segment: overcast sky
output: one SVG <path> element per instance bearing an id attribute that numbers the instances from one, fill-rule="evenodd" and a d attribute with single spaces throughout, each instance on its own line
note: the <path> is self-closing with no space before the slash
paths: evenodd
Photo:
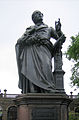
<path id="1" fill-rule="evenodd" d="M 20 89 L 18 87 L 18 74 L 16 60 L 15 49 L 15 45 L 16 43 L 18 38 L 24 33 L 26 28 L 32 25 L 33 25 L 33 23 L 31 19 L 31 15 L 33 11 L 38 10 L 40 10 L 44 15 L 44 23 L 45 23 L 49 26 L 55 27 L 55 20 L 61 19 L 62 26 L 62 30 L 64 34 L 65 34 L 67 38 L 65 43 L 63 45 L 63 50 L 62 48 L 63 54 L 67 49 L 67 48 L 70 43 L 70 38 L 72 35 L 74 36 L 78 34 L 79 30 L 79 0 L 0 0 L 0 88 L 2 91 L 2 93 L 4 89 L 7 89 L 7 93 L 14 94 L 20 93 Z M 70 94 L 71 91 L 73 91 L 73 94 L 77 94 L 79 90 L 75 91 L 74 92 L 74 88 L 71 88 L 70 85 L 71 68 L 73 65 L 74 64 L 70 61 L 68 61 L 63 55 L 63 70 L 65 71 L 64 80 L 64 87 L 67 94 Z"/>

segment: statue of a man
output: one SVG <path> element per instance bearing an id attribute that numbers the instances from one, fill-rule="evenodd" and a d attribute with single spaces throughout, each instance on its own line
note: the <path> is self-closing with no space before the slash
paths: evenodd
<path id="1" fill-rule="evenodd" d="M 19 76 L 19 88 L 23 90 L 22 91 L 23 94 L 28 93 L 39 93 L 54 92 L 55 90 L 55 82 L 53 77 L 52 68 L 52 58 L 55 52 L 55 48 L 51 42 L 50 41 L 51 36 L 53 39 L 57 40 L 62 36 L 59 36 L 55 30 L 51 27 L 49 27 L 45 24 L 43 22 L 43 14 L 39 11 L 34 11 L 32 15 L 32 19 L 35 25 L 28 28 L 27 28 L 25 32 L 20 39 L 19 38 L 16 44 L 16 52 L 18 68 Z M 65 37 L 62 38 L 65 40 Z"/>

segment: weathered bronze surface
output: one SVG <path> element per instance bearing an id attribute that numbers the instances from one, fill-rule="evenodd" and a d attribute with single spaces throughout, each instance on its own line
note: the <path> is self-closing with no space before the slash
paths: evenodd
<path id="1" fill-rule="evenodd" d="M 65 37 L 63 33 L 61 31 L 61 27 L 60 18 L 58 22 L 55 22 L 55 30 L 51 27 L 47 27 L 49 26 L 44 23 L 43 22 L 43 14 L 39 11 L 34 11 L 32 15 L 32 19 L 35 25 L 28 28 L 27 28 L 25 32 L 19 40 L 18 38 L 18 40 L 15 47 L 16 47 L 16 52 L 18 68 L 19 78 L 19 88 L 22 89 L 22 93 L 46 93 L 55 92 L 57 88 L 56 87 L 56 79 L 54 79 L 54 76 L 52 72 L 52 57 L 54 57 L 54 55 L 56 59 L 56 51 L 58 52 L 61 48 L 62 45 L 65 41 Z M 53 45 L 50 41 L 50 38 L 54 38 L 56 41 L 57 42 Z M 60 62 L 56 64 L 59 68 L 58 64 L 62 63 L 61 62 L 59 58 L 58 58 Z M 62 65 L 61 64 L 59 69 L 61 69 Z"/>

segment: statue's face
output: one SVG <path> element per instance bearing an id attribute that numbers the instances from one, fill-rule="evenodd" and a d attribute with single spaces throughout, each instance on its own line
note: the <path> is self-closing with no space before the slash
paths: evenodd
<path id="1" fill-rule="evenodd" d="M 38 23 L 43 21 L 43 14 L 39 11 L 35 11 L 35 13 L 33 15 L 33 19 L 34 23 Z"/>
<path id="2" fill-rule="evenodd" d="M 43 14 L 41 12 L 37 12 L 35 15 L 36 18 L 39 22 L 39 20 L 43 20 Z"/>

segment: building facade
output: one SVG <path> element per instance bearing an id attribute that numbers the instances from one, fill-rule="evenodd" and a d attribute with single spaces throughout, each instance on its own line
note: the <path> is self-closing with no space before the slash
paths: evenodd
<path id="1" fill-rule="evenodd" d="M 17 108 L 14 102 L 14 98 L 18 95 L 10 94 L 0 94 L 0 120 L 17 120 Z"/>
<path id="2" fill-rule="evenodd" d="M 19 95 L 17 94 L 9 94 L 3 93 L 5 94 L 0 94 L 0 120 L 17 120 L 17 106 L 15 104 L 14 99 L 17 98 L 15 97 Z M 69 111 L 71 111 L 78 112 L 79 114 L 79 96 L 75 95 L 77 96 L 72 95 L 68 96 L 73 99 L 73 100 L 70 105 L 69 107 Z"/>

